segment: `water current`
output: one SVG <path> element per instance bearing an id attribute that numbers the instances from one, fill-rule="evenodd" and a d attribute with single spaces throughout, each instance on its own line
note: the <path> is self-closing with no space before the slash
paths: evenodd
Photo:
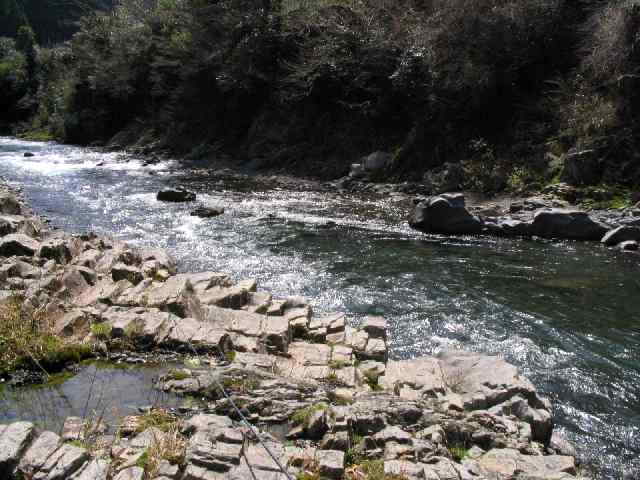
<path id="1" fill-rule="evenodd" d="M 230 273 L 235 279 L 256 278 L 261 288 L 277 295 L 301 295 L 309 298 L 317 311 L 345 311 L 354 324 L 367 314 L 384 315 L 390 323 L 390 357 L 400 359 L 456 348 L 500 355 L 516 365 L 553 402 L 556 426 L 574 441 L 581 457 L 596 468 L 596 478 L 621 479 L 622 472 L 640 468 L 640 257 L 608 250 L 597 243 L 428 236 L 410 230 L 405 221 L 408 207 L 389 198 L 374 198 L 323 191 L 291 191 L 248 182 L 225 184 L 169 161 L 143 167 L 143 159 L 55 144 L 32 143 L 0 137 L 0 177 L 22 189 L 33 209 L 63 230 L 78 233 L 90 230 L 138 244 L 166 248 L 175 256 L 182 271 L 216 270 Z M 199 204 L 225 207 L 225 214 L 208 220 L 188 215 L 194 205 L 158 203 L 154 197 L 160 188 L 182 184 L 197 191 Z M 25 159 L 26 150 L 36 155 Z"/>

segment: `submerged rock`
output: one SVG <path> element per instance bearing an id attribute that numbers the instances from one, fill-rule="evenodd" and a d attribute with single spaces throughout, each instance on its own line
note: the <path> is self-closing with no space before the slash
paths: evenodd
<path id="1" fill-rule="evenodd" d="M 199 207 L 190 213 L 191 216 L 196 216 L 202 218 L 209 218 L 218 216 L 224 214 L 224 208 L 208 207 Z"/>
<path id="2" fill-rule="evenodd" d="M 161 191 L 157 193 L 157 201 L 176 202 L 188 202 L 196 200 L 196 194 L 190 191 L 183 189 L 167 189 Z"/>

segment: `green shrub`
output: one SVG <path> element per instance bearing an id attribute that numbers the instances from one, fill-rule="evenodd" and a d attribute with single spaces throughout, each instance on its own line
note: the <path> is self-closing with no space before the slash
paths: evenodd
<path id="1" fill-rule="evenodd" d="M 46 315 L 23 308 L 22 299 L 15 297 L 4 301 L 0 305 L 0 372 L 8 372 L 17 368 L 29 368 L 56 369 L 70 362 L 75 363 L 91 355 L 91 346 L 86 344 L 66 343 L 54 333 Z"/>
<path id="2" fill-rule="evenodd" d="M 109 323 L 105 322 L 99 323 L 93 323 L 90 328 L 92 334 L 97 338 L 101 340 L 106 340 L 111 339 L 112 327 Z"/>

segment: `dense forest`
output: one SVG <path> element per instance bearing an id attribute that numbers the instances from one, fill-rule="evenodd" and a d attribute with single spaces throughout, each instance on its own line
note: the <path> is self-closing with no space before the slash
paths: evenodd
<path id="1" fill-rule="evenodd" d="M 1 0 L 0 51 L 0 122 L 14 132 L 80 144 L 138 145 L 199 159 L 224 154 L 257 167 L 280 168 L 295 173 L 333 178 L 346 174 L 351 163 L 376 150 L 390 153 L 392 160 L 380 178 L 415 181 L 448 162 L 464 166 L 467 186 L 489 191 L 543 184 L 562 178 L 577 184 L 617 184 L 631 187 L 640 183 L 638 132 L 640 109 L 640 4 L 629 0 L 125 0 L 114 6 L 105 1 Z"/>

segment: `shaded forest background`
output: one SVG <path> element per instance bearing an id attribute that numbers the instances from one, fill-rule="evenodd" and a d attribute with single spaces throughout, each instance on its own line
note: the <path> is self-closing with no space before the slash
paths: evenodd
<path id="1" fill-rule="evenodd" d="M 113 4 L 108 0 L 0 0 L 0 123 L 13 133 L 80 144 L 99 144 L 167 151 L 196 159 L 225 155 L 251 166 L 325 178 L 338 178 L 363 156 L 376 151 L 388 152 L 391 162 L 377 177 L 386 180 L 421 180 L 437 171 L 446 174 L 458 167 L 464 186 L 488 192 L 541 187 L 562 179 L 578 185 L 616 185 L 634 189 L 640 182 L 638 133 L 640 108 L 640 3 L 631 0 L 125 0 Z"/>

